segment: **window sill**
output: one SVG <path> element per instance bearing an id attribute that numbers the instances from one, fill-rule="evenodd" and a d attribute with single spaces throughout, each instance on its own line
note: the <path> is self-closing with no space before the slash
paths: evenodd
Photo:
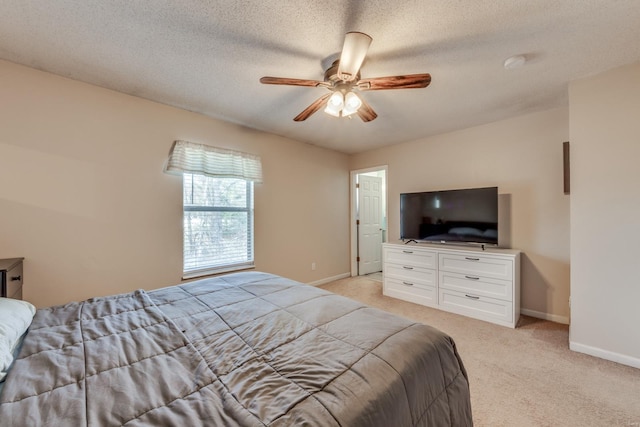
<path id="1" fill-rule="evenodd" d="M 255 263 L 242 263 L 244 264 L 239 264 L 214 268 L 205 269 L 183 272 L 182 280 L 186 280 L 208 276 L 212 276 L 221 274 L 226 273 L 235 272 L 245 270 L 255 269 Z"/>

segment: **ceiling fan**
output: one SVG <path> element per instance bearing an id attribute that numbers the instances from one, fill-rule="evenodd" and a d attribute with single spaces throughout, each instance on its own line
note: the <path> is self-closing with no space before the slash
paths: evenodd
<path id="1" fill-rule="evenodd" d="M 360 69 L 372 40 L 369 35 L 359 32 L 347 32 L 340 58 L 334 62 L 324 73 L 324 81 L 264 76 L 260 79 L 260 83 L 267 84 L 317 87 L 327 88 L 331 92 L 324 95 L 315 101 L 294 118 L 294 121 L 303 121 L 323 107 L 325 112 L 336 117 L 349 117 L 356 113 L 365 123 L 373 120 L 378 116 L 370 105 L 355 93 L 360 91 L 398 89 L 405 88 L 425 88 L 431 83 L 431 76 L 427 73 L 361 79 Z"/>

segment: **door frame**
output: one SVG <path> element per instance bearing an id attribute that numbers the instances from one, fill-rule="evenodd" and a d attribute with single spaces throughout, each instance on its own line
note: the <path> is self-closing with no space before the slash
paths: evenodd
<path id="1" fill-rule="evenodd" d="M 356 224 L 357 214 L 356 210 L 357 202 L 356 180 L 357 175 L 370 172 L 384 171 L 384 190 L 385 202 L 383 205 L 383 212 L 387 220 L 387 229 L 386 238 L 388 239 L 388 165 L 381 165 L 378 166 L 355 170 L 350 171 L 350 233 L 351 249 L 350 253 L 351 263 L 351 276 L 354 277 L 358 275 L 358 269 L 357 258 L 358 252 L 357 250 L 358 236 Z"/>

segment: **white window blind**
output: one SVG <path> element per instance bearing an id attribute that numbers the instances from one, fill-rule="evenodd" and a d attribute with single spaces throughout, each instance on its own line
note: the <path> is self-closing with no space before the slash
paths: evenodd
<path id="1" fill-rule="evenodd" d="M 254 263 L 253 244 L 253 183 L 242 179 L 230 178 L 215 178 L 191 174 L 183 174 L 183 193 L 184 223 L 183 239 L 184 275 L 188 277 L 207 273 L 253 267 Z"/>
<path id="2" fill-rule="evenodd" d="M 250 154 L 183 141 L 175 141 L 164 169 L 167 173 L 183 175 L 183 277 L 188 278 L 208 274 L 253 267 L 254 263 L 253 214 L 253 182 L 262 182 L 262 175 L 260 158 Z"/>

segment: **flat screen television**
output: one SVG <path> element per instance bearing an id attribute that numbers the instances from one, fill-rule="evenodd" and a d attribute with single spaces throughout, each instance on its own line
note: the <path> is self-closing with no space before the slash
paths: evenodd
<path id="1" fill-rule="evenodd" d="M 498 187 L 481 188 L 407 193 L 400 194 L 400 238 L 404 241 L 411 240 L 423 242 L 461 244 L 498 245 Z"/>

